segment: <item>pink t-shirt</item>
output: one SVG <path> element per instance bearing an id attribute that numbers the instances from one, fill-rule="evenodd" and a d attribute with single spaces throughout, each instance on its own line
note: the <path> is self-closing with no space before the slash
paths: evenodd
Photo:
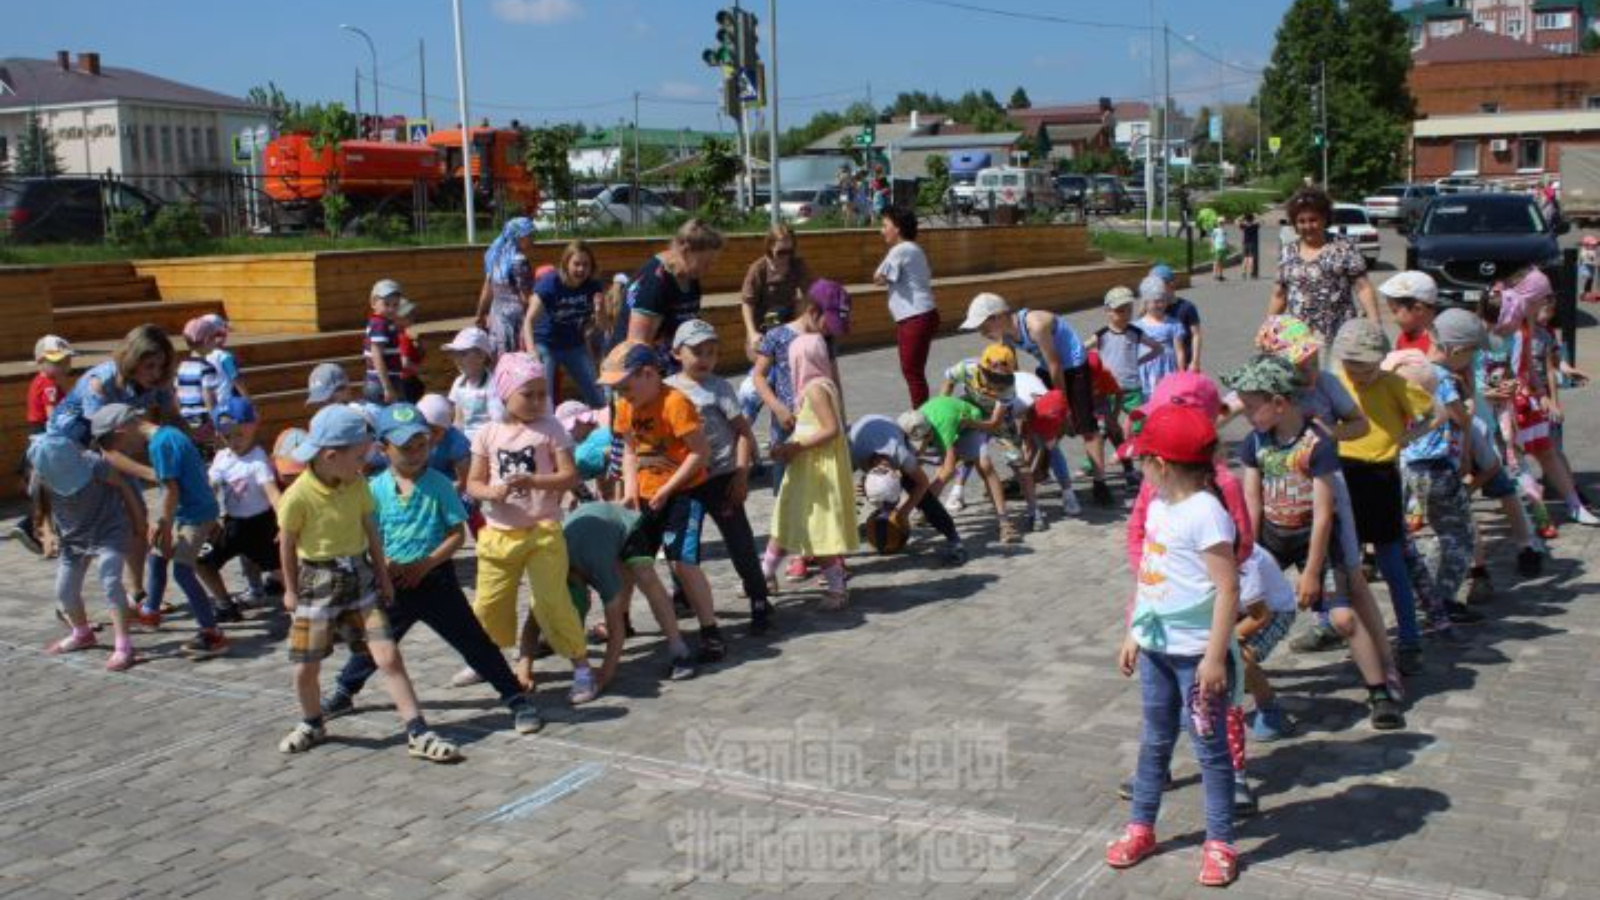
<path id="1" fill-rule="evenodd" d="M 489 469 L 489 483 L 496 486 L 520 474 L 553 474 L 556 470 L 556 451 L 573 448 L 571 438 L 554 417 L 546 416 L 533 423 L 511 422 L 491 422 L 482 426 L 472 441 L 472 455 L 486 458 Z M 502 502 L 484 502 L 482 509 L 487 524 L 500 529 L 527 529 L 544 522 L 560 522 L 561 491 L 515 491 Z"/>

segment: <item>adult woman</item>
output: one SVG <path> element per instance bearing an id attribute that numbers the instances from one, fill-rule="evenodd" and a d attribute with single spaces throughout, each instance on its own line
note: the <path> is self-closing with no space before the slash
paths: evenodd
<path id="1" fill-rule="evenodd" d="M 530 305 L 534 279 L 527 259 L 535 229 L 532 221 L 524 216 L 510 219 L 485 253 L 485 276 L 475 317 L 478 325 L 489 333 L 494 355 L 522 350 L 523 325 Z"/>
<path id="2" fill-rule="evenodd" d="M 159 326 L 145 324 L 132 330 L 111 358 L 86 371 L 57 406 L 47 426 L 49 434 L 66 436 L 86 445 L 90 439 L 89 418 L 102 407 L 114 403 L 125 404 L 137 410 L 158 413 L 162 423 L 184 428 L 172 386 L 177 360 L 171 340 Z M 142 474 L 145 469 L 141 468 L 132 474 Z"/>
<path id="3" fill-rule="evenodd" d="M 753 363 L 756 347 L 763 333 L 773 327 L 794 318 L 798 300 L 815 280 L 803 258 L 798 255 L 795 233 L 788 224 L 777 224 L 769 230 L 765 239 L 765 253 L 748 268 L 743 285 L 741 310 L 746 332 L 746 353 Z"/>
<path id="4" fill-rule="evenodd" d="M 911 408 L 918 408 L 929 399 L 929 388 L 926 376 L 926 365 L 932 341 L 938 330 L 939 318 L 931 287 L 932 276 L 926 255 L 915 242 L 918 226 L 915 212 L 905 207 L 891 206 L 883 213 L 882 236 L 889 249 L 874 276 L 874 283 L 887 287 L 890 312 L 895 321 L 900 364 L 910 395 Z"/>
<path id="5" fill-rule="evenodd" d="M 590 407 L 603 407 L 604 399 L 597 382 L 594 364 L 587 345 L 586 330 L 593 317 L 602 286 L 593 276 L 598 266 L 587 242 L 575 239 L 565 247 L 558 266 L 535 280 L 522 328 L 524 344 L 535 349 L 547 371 L 553 375 L 558 364 L 574 381 L 581 399 Z M 553 389 L 556 380 L 552 377 L 547 380 Z"/>
<path id="6" fill-rule="evenodd" d="M 652 257 L 642 266 L 629 287 L 625 307 L 618 312 L 615 336 L 617 341 L 629 340 L 659 345 L 665 360 L 669 343 L 681 322 L 698 317 L 701 300 L 700 280 L 710 269 L 723 245 L 722 235 L 702 219 L 695 218 L 684 223 L 675 234 L 667 250 Z"/>
<path id="7" fill-rule="evenodd" d="M 1325 193 L 1315 187 L 1298 191 L 1287 204 L 1287 213 L 1298 238 L 1285 247 L 1279 265 L 1277 281 L 1269 304 L 1268 315 L 1275 315 L 1287 312 L 1306 322 L 1327 344 L 1331 343 L 1342 325 L 1356 315 L 1355 301 L 1359 301 L 1364 316 L 1381 323 L 1376 293 L 1366 275 L 1365 263 L 1356 244 L 1341 238 L 1330 239 L 1327 232 L 1333 205 Z"/>

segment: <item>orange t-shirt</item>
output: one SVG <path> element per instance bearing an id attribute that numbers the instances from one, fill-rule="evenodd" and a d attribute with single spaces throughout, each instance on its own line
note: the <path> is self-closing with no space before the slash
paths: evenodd
<path id="1" fill-rule="evenodd" d="M 639 494 L 642 499 L 650 500 L 671 477 L 690 453 L 684 437 L 702 429 L 701 418 L 693 403 L 677 390 L 663 385 L 661 394 L 654 403 L 638 407 L 621 398 L 617 399 L 612 424 L 613 432 L 623 437 L 633 449 L 638 459 Z M 702 467 L 688 486 L 697 486 L 705 480 L 705 471 Z"/>

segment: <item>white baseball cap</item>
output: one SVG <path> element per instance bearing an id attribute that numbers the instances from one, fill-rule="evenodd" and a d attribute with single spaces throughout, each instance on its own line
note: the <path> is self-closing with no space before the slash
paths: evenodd
<path id="1" fill-rule="evenodd" d="M 386 278 L 378 281 L 374 284 L 370 292 L 371 296 L 381 298 L 398 297 L 404 300 L 403 291 L 399 283 L 395 280 Z"/>
<path id="2" fill-rule="evenodd" d="M 1435 280 L 1424 272 L 1411 270 L 1398 273 L 1385 281 L 1378 289 L 1385 297 L 1398 300 L 1413 300 L 1430 305 L 1438 303 L 1438 289 Z"/>
<path id="3" fill-rule="evenodd" d="M 991 317 L 1010 312 L 1010 307 L 1006 300 L 999 295 L 991 292 L 983 292 L 974 297 L 970 303 L 965 319 L 960 326 L 961 330 L 970 331 L 977 330 Z"/>
<path id="4" fill-rule="evenodd" d="M 480 352 L 487 356 L 493 356 L 493 345 L 490 335 L 484 330 L 475 326 L 470 326 L 460 330 L 450 342 L 442 346 L 442 350 L 446 352 L 465 352 L 475 350 Z"/>
<path id="5" fill-rule="evenodd" d="M 423 418 L 430 426 L 439 427 L 449 427 L 454 421 L 454 411 L 452 402 L 443 395 L 431 393 L 425 395 L 418 400 L 416 406 Z"/>

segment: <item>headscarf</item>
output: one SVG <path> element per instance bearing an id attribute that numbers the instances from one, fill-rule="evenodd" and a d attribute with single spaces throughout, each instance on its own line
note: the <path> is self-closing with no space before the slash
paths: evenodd
<path id="1" fill-rule="evenodd" d="M 496 396 L 503 403 L 514 393 L 533 380 L 545 378 L 545 367 L 536 355 L 524 352 L 504 353 L 498 361 L 495 369 L 493 382 Z"/>
<path id="2" fill-rule="evenodd" d="M 825 339 L 820 334 L 805 334 L 796 338 L 791 344 L 789 350 L 789 362 L 795 397 L 800 397 L 812 382 L 819 379 L 832 379 L 832 366 Z"/>
<path id="3" fill-rule="evenodd" d="M 533 221 L 525 217 L 516 217 L 507 221 L 500 235 L 491 243 L 485 254 L 485 274 L 493 281 L 499 283 L 508 283 L 511 279 L 512 271 L 516 258 L 520 252 L 518 245 L 519 241 L 534 234 L 535 228 Z"/>

